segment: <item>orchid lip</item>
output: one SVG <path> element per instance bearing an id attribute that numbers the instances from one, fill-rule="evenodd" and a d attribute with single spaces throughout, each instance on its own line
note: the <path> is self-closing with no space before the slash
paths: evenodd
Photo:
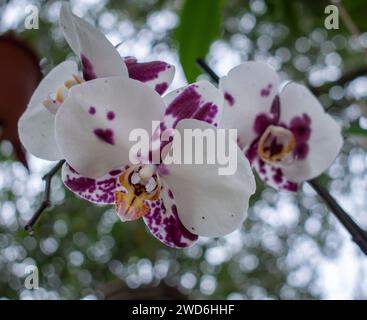
<path id="1" fill-rule="evenodd" d="M 150 212 L 150 207 L 144 202 L 149 201 L 156 201 L 160 196 L 161 184 L 159 175 L 156 172 L 156 166 L 152 165 L 147 165 L 143 166 L 130 166 L 119 178 L 119 182 L 124 191 L 119 190 L 115 192 L 115 206 L 116 212 L 122 221 L 129 221 L 136 220 Z"/>
<path id="2" fill-rule="evenodd" d="M 84 81 L 77 76 L 73 74 L 72 77 L 74 78 L 66 81 L 57 88 L 55 96 L 55 100 L 49 95 L 47 99 L 43 102 L 43 104 L 47 110 L 53 114 L 56 114 L 59 107 L 64 101 L 66 99 L 68 92 L 69 89 L 75 85 L 79 84 L 83 82 Z"/>
<path id="3" fill-rule="evenodd" d="M 289 130 L 285 128 L 280 126 L 270 125 L 265 131 L 262 135 L 259 141 L 258 148 L 258 154 L 261 159 L 266 162 L 277 165 L 288 164 L 293 161 L 292 153 L 296 146 L 296 140 L 294 134 Z"/>

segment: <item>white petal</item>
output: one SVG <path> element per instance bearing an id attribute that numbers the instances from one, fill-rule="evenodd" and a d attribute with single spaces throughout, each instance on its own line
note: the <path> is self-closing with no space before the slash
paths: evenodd
<path id="1" fill-rule="evenodd" d="M 167 94 L 164 98 L 166 105 L 166 109 L 164 123 L 166 128 L 174 128 L 181 119 L 195 119 L 204 121 L 215 126 L 218 126 L 222 113 L 223 98 L 219 90 L 207 81 L 201 81 L 178 89 Z"/>
<path id="2" fill-rule="evenodd" d="M 222 120 L 220 126 L 224 128 L 234 128 L 238 129 L 239 146 L 243 147 L 248 146 L 257 136 L 254 129 L 255 120 L 257 115 L 270 112 L 273 100 L 278 92 L 279 80 L 277 73 L 271 67 L 264 63 L 258 62 L 246 62 L 232 69 L 227 76 L 220 79 L 219 87 L 223 94 L 225 99 Z"/>
<path id="3" fill-rule="evenodd" d="M 63 3 L 61 7 L 60 16 L 60 25 L 64 34 L 65 38 L 76 55 L 77 55 L 82 59 L 83 72 L 85 76 L 85 80 L 90 80 L 98 77 L 121 76 L 129 77 L 126 66 L 118 52 L 105 36 L 105 35 L 86 21 L 73 14 L 68 3 Z"/>
<path id="4" fill-rule="evenodd" d="M 310 125 L 311 133 L 307 141 L 308 147 L 308 152 L 304 159 L 293 162 L 293 164 L 283 169 L 285 175 L 290 181 L 297 182 L 308 180 L 313 178 L 319 175 L 329 167 L 335 159 L 341 148 L 343 143 L 340 126 L 337 123 L 331 116 L 324 112 L 324 109 L 316 98 L 305 86 L 294 83 L 289 83 L 283 90 L 280 95 L 281 107 L 281 122 L 289 126 L 293 119 L 297 117 L 304 116 L 310 118 Z"/>
<path id="5" fill-rule="evenodd" d="M 247 211 L 250 197 L 255 191 L 255 180 L 248 161 L 232 139 L 229 139 L 230 148 L 236 151 L 237 157 L 231 160 L 237 161 L 237 167 L 233 175 L 218 175 L 218 168 L 225 165 L 213 164 L 172 164 L 166 166 L 168 174 L 160 178 L 166 181 L 171 190 L 173 191 L 177 204 L 178 215 L 183 225 L 192 233 L 202 236 L 222 236 L 230 233 L 240 227 L 245 218 Z M 179 122 L 176 129 L 183 135 L 184 129 L 186 129 L 217 130 L 205 122 L 191 119 Z M 205 155 L 208 153 L 204 151 Z M 176 139 L 177 135 L 173 138 Z"/>
<path id="6" fill-rule="evenodd" d="M 70 89 L 68 97 L 62 105 L 56 115 L 56 140 L 62 153 L 69 164 L 82 175 L 91 178 L 99 178 L 114 169 L 129 164 L 129 151 L 136 142 L 128 140 L 132 130 L 141 129 L 148 133 L 152 133 L 152 121 L 159 121 L 162 117 L 164 106 L 163 100 L 155 91 L 138 81 L 126 78 L 114 77 L 112 78 L 102 78 L 86 82 Z"/>
<path id="7" fill-rule="evenodd" d="M 50 71 L 50 72 L 41 82 L 33 94 L 28 106 L 26 110 L 19 120 L 18 126 L 20 139 L 27 151 L 40 158 L 48 160 L 58 160 L 63 158 L 56 144 L 54 131 L 55 115 L 50 112 L 43 104 L 49 95 L 53 95 L 64 82 L 71 79 L 73 74 L 77 74 L 77 65 L 71 61 L 67 61 L 60 64 Z"/>

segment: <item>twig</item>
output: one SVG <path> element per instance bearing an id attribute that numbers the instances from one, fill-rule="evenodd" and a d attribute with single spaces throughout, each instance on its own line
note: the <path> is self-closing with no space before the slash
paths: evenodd
<path id="1" fill-rule="evenodd" d="M 317 180 L 314 179 L 307 182 L 310 184 L 310 185 L 325 202 L 329 208 L 334 214 L 337 219 L 338 219 L 351 235 L 353 240 L 367 256 L 367 233 L 357 225 L 353 219 L 345 212 L 331 195 Z"/>
<path id="2" fill-rule="evenodd" d="M 51 205 L 50 195 L 51 193 L 51 184 L 53 176 L 55 175 L 62 166 L 64 164 L 65 160 L 61 160 L 48 172 L 43 176 L 42 180 L 46 181 L 45 182 L 45 188 L 43 200 L 40 206 L 26 225 L 25 230 L 31 235 L 35 234 L 34 233 L 33 227 L 39 219 L 44 210 L 50 207 Z"/>
<path id="3" fill-rule="evenodd" d="M 217 74 L 213 71 L 203 59 L 199 58 L 197 61 L 198 65 L 210 76 L 215 83 L 217 83 L 219 82 L 219 78 Z"/>
<path id="4" fill-rule="evenodd" d="M 314 179 L 308 182 L 318 194 L 325 202 L 328 206 L 331 211 L 346 229 L 350 233 L 353 240 L 367 256 L 367 233 L 357 225 L 354 221 L 340 206 L 327 190 L 322 186 Z M 214 82 L 218 83 L 219 78 L 212 69 L 208 66 L 204 60 L 198 58 L 197 62 L 202 69 L 207 72 Z"/>

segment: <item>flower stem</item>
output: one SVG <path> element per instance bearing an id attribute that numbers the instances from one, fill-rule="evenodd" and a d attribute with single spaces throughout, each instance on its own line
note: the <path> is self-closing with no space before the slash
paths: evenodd
<path id="1" fill-rule="evenodd" d="M 332 196 L 326 188 L 319 184 L 319 182 L 314 179 L 307 181 L 311 186 L 323 200 L 327 205 L 330 210 L 334 215 L 350 234 L 353 240 L 359 247 L 363 251 L 366 256 L 367 254 L 367 233 L 361 228 L 358 225 L 348 214 L 337 202 Z M 218 84 L 219 80 L 218 76 L 209 66 L 203 59 L 197 59 L 198 64 L 211 78 L 214 82 Z"/>
<path id="2" fill-rule="evenodd" d="M 328 190 L 321 185 L 316 179 L 313 179 L 308 181 L 310 185 L 324 201 L 334 215 L 350 234 L 353 240 L 360 248 L 367 256 L 367 233 L 361 228 L 358 225 L 341 207 L 328 191 Z"/>
<path id="3" fill-rule="evenodd" d="M 197 58 L 197 63 L 210 77 L 214 82 L 218 84 L 219 82 L 219 78 L 218 76 L 214 71 L 206 62 L 206 61 L 200 58 L 198 60 Z"/>
<path id="4" fill-rule="evenodd" d="M 51 193 L 51 184 L 53 176 L 55 175 L 62 166 L 64 164 L 65 160 L 60 160 L 51 170 L 44 175 L 42 179 L 46 182 L 45 186 L 44 197 L 42 202 L 40 206 L 26 225 L 25 230 L 31 235 L 35 234 L 34 233 L 33 227 L 39 219 L 45 209 L 49 208 L 51 205 L 50 195 Z"/>

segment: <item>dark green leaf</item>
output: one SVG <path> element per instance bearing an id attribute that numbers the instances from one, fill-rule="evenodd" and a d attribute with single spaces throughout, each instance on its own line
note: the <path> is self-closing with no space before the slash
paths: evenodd
<path id="1" fill-rule="evenodd" d="M 189 82 L 194 82 L 200 73 L 200 71 L 196 64 L 196 59 L 205 57 L 212 43 L 218 36 L 220 31 L 221 15 L 221 0 L 185 0 L 181 11 L 180 22 L 176 34 L 176 38 L 179 48 L 179 55 L 186 77 Z"/>

